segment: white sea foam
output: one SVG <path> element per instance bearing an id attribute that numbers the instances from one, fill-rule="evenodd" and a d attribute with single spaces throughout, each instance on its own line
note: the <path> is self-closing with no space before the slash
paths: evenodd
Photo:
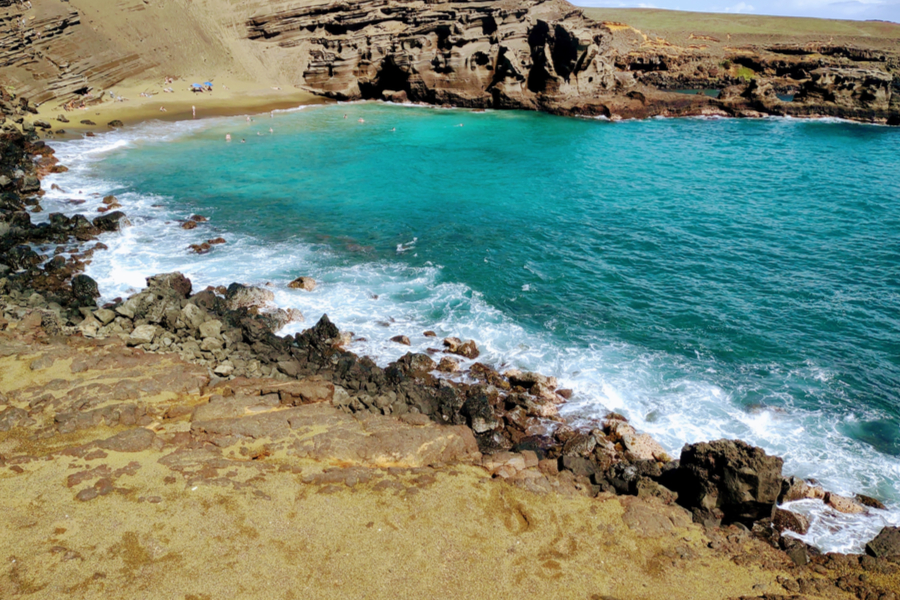
<path id="1" fill-rule="evenodd" d="M 562 407 L 563 414 L 576 423 L 587 423 L 611 410 L 626 414 L 638 429 L 651 433 L 674 456 L 685 443 L 722 438 L 740 438 L 786 458 L 785 473 L 815 478 L 827 488 L 840 494 L 867 493 L 892 503 L 891 509 L 860 516 L 836 515 L 819 502 L 792 503 L 790 509 L 811 515 L 812 527 L 804 539 L 827 551 L 859 552 L 882 524 L 900 523 L 896 482 L 900 481 L 899 462 L 843 434 L 827 413 L 795 409 L 788 411 L 761 407 L 750 412 L 735 401 L 742 391 L 715 384 L 717 365 L 709 364 L 706 371 L 684 367 L 684 359 L 613 341 L 599 340 L 586 347 L 562 344 L 546 331 L 527 330 L 484 300 L 480 294 L 464 285 L 442 281 L 440 265 L 413 268 L 399 262 L 381 261 L 346 266 L 325 248 L 293 241 L 274 245 L 216 230 L 229 242 L 202 256 L 185 251 L 188 245 L 210 237 L 210 229 L 186 231 L 172 225 L 177 215 L 167 208 L 173 199 L 124 191 L 120 182 L 98 179 L 90 166 L 108 154 L 147 140 L 171 140 L 206 127 L 212 120 L 152 124 L 80 140 L 52 143 L 61 162 L 71 170 L 46 177 L 45 190 L 55 183 L 66 192 L 50 191 L 42 201 L 46 212 L 94 213 L 103 195 L 115 191 L 134 226 L 100 238 L 110 249 L 96 254 L 86 273 L 97 280 L 105 300 L 125 296 L 143 287 L 148 275 L 179 270 L 192 279 L 196 289 L 238 281 L 271 287 L 280 306 L 301 309 L 307 321 L 289 325 L 282 333 L 293 333 L 312 325 L 324 314 L 358 338 L 351 349 L 384 365 L 409 351 L 423 352 L 437 344 L 422 334 L 425 330 L 476 340 L 483 354 L 478 359 L 501 369 L 514 366 L 558 376 L 562 386 L 575 390 L 571 401 Z M 319 284 L 312 293 L 288 288 L 286 284 L 299 275 L 313 276 Z M 812 363 L 807 370 L 826 380 L 832 374 Z M 411 348 L 389 341 L 397 334 L 409 336 Z M 527 262 L 523 267 L 544 278 L 535 266 Z M 69 199 L 86 200 L 82 206 L 66 204 Z M 397 248 L 412 249 L 416 240 Z"/>

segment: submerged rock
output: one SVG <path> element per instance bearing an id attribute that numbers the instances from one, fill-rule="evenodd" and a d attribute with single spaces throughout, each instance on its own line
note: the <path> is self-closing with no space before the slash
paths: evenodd
<path id="1" fill-rule="evenodd" d="M 312 291 L 316 288 L 316 283 L 314 279 L 310 277 L 299 277 L 288 284 L 288 287 L 295 289 L 299 289 L 307 291 Z"/>

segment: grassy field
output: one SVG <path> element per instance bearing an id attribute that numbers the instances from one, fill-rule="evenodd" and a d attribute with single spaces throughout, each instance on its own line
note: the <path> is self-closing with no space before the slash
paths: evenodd
<path id="1" fill-rule="evenodd" d="M 873 43 L 877 45 L 896 44 L 900 37 L 900 24 L 877 21 L 856 21 L 729 14 L 701 13 L 651 9 L 584 8 L 585 15 L 597 20 L 624 23 L 649 34 L 653 34 L 673 41 L 694 36 L 709 36 L 734 42 L 777 43 L 833 40 L 843 42 L 854 40 L 867 45 Z"/>

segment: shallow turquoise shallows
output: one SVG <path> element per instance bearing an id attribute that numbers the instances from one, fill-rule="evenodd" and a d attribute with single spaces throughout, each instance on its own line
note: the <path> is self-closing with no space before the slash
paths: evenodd
<path id="1" fill-rule="evenodd" d="M 407 351 L 387 341 L 395 334 L 410 335 L 415 351 L 430 347 L 424 329 L 475 338 L 495 366 L 515 365 L 556 375 L 577 393 L 565 410 L 574 420 L 602 416 L 608 409 L 626 413 L 639 428 L 654 433 L 676 456 L 683 442 L 738 436 L 786 457 L 786 472 L 818 478 L 837 491 L 868 493 L 896 506 L 900 493 L 900 130 L 844 123 L 785 120 L 657 120 L 613 123 L 518 112 L 479 113 L 370 104 L 345 104 L 256 117 L 154 125 L 101 138 L 57 145 L 64 161 L 77 167 L 58 178 L 62 188 L 117 194 L 136 225 L 126 234 L 111 237 L 90 270 L 107 298 L 123 294 L 154 272 L 181 269 L 201 285 L 242 282 L 273 285 L 279 303 L 303 309 L 309 325 L 325 311 L 341 326 L 367 339 L 354 347 L 385 362 Z M 188 253 L 186 245 L 221 235 L 230 242 L 201 257 Z M 313 294 L 285 288 L 298 275 L 311 275 L 321 282 Z M 832 548 L 859 548 L 835 533 L 820 532 L 816 542 Z M 211 220 L 189 232 L 171 220 L 198 213 Z"/>

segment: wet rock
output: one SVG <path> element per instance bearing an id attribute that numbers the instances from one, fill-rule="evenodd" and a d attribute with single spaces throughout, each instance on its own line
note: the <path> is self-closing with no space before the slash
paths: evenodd
<path id="1" fill-rule="evenodd" d="M 738 440 L 719 440 L 711 442 L 686 445 L 682 450 L 678 472 L 678 484 L 679 504 L 694 512 L 696 519 L 717 509 L 726 523 L 739 522 L 749 526 L 758 519 L 771 518 L 781 490 L 783 461 L 780 457 L 767 455 L 763 450 Z"/>
<path id="2" fill-rule="evenodd" d="M 880 510 L 884 510 L 886 509 L 885 505 L 878 500 L 869 496 L 858 494 L 855 496 L 855 500 L 863 506 Z"/>
<path id="3" fill-rule="evenodd" d="M 227 305 L 230 310 L 236 310 L 242 308 L 261 308 L 274 301 L 274 293 L 270 290 L 258 287 L 247 286 L 233 282 L 227 289 L 225 294 Z"/>
<path id="4" fill-rule="evenodd" d="M 447 349 L 446 351 L 450 353 L 462 356 L 466 358 L 473 359 L 477 358 L 481 354 L 473 340 L 463 342 L 458 338 L 450 337 L 444 339 L 443 344 Z"/>
<path id="5" fill-rule="evenodd" d="M 310 277 L 298 277 L 298 278 L 289 283 L 288 286 L 293 289 L 298 289 L 308 291 L 312 291 L 316 288 L 316 283 L 314 279 Z"/>
<path id="6" fill-rule="evenodd" d="M 444 373 L 454 373 L 460 371 L 460 365 L 458 360 L 448 357 L 442 357 L 437 367 L 437 370 Z"/>
<path id="7" fill-rule="evenodd" d="M 408 337 L 404 335 L 398 335 L 391 338 L 390 341 L 403 345 L 410 346 L 411 343 Z"/>
<path id="8" fill-rule="evenodd" d="M 892 526 L 888 526 L 883 528 L 875 538 L 866 544 L 866 553 L 870 556 L 877 558 L 892 556 L 900 556 L 900 527 Z"/>
<path id="9" fill-rule="evenodd" d="M 189 220 L 182 223 L 181 226 L 182 229 L 189 230 L 197 228 L 198 224 L 194 221 Z"/>
<path id="10" fill-rule="evenodd" d="M 109 122 L 108 125 L 109 128 L 119 128 L 124 126 L 124 123 L 120 120 L 116 119 Z"/>
<path id="11" fill-rule="evenodd" d="M 829 492 L 825 492 L 824 503 L 839 512 L 847 514 L 859 514 L 865 512 L 865 507 L 853 499 Z"/>
<path id="12" fill-rule="evenodd" d="M 793 476 L 784 479 L 782 483 L 782 489 L 779 498 L 780 503 L 803 499 L 824 499 L 826 493 L 824 489 L 818 486 L 812 485 L 801 479 Z"/>
<path id="13" fill-rule="evenodd" d="M 554 390 L 558 385 L 556 377 L 548 377 L 538 373 L 521 371 L 517 369 L 512 369 L 504 373 L 504 376 L 508 378 L 511 385 L 521 387 L 527 390 L 531 390 L 534 386 L 539 385 Z"/>
<path id="14" fill-rule="evenodd" d="M 76 300 L 83 305 L 94 305 L 96 299 L 100 297 L 100 292 L 97 282 L 87 275 L 79 274 L 72 278 L 72 293 Z"/>
<path id="15" fill-rule="evenodd" d="M 170 290 L 176 294 L 181 298 L 186 298 L 190 296 L 192 289 L 192 281 L 179 272 L 173 273 L 156 275 L 147 278 L 147 285 L 149 289 L 156 290 Z"/>
<path id="16" fill-rule="evenodd" d="M 52 128 L 52 125 L 46 121 L 42 120 L 35 120 L 33 123 L 36 128 L 44 130 L 48 130 Z"/>
<path id="17" fill-rule="evenodd" d="M 774 514 L 772 522 L 777 532 L 792 531 L 802 535 L 806 534 L 809 528 L 809 520 L 804 516 L 785 509 L 776 508 Z"/>
<path id="18" fill-rule="evenodd" d="M 23 194 L 34 194 L 41 190 L 40 180 L 36 177 L 31 175 L 27 175 L 20 180 L 19 191 Z"/>
<path id="19" fill-rule="evenodd" d="M 35 267 L 42 262 L 42 257 L 29 247 L 25 245 L 20 245 L 14 247 L 7 252 L 4 261 L 15 270 L 28 269 Z"/>
<path id="20" fill-rule="evenodd" d="M 96 123 L 91 120 L 87 119 L 83 119 L 85 120 L 80 121 L 81 124 L 89 126 L 96 126 Z"/>
<path id="21" fill-rule="evenodd" d="M 94 227 L 103 232 L 110 232 L 117 231 L 123 226 L 131 225 L 124 213 L 120 211 L 114 211 L 114 212 L 97 217 L 93 221 Z"/>

